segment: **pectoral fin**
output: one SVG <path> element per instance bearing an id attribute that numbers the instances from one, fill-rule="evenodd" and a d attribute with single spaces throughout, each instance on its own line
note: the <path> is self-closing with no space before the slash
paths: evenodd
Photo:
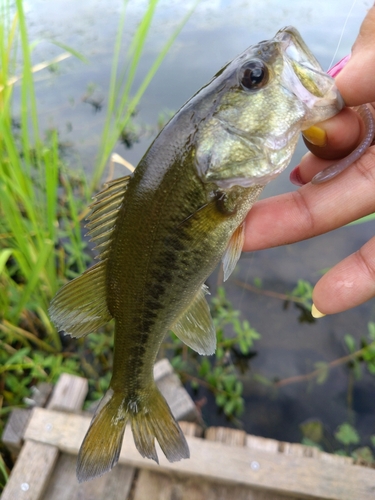
<path id="1" fill-rule="evenodd" d="M 233 271 L 240 257 L 242 250 L 244 242 L 244 222 L 235 230 L 230 240 L 227 248 L 222 258 L 224 275 L 224 281 L 226 281 L 229 277 Z"/>
<path id="2" fill-rule="evenodd" d="M 200 354 L 209 355 L 214 354 L 216 347 L 216 333 L 210 313 L 209 307 L 204 296 L 207 292 L 207 287 L 203 285 L 187 309 L 183 313 L 171 329 L 184 343 Z"/>

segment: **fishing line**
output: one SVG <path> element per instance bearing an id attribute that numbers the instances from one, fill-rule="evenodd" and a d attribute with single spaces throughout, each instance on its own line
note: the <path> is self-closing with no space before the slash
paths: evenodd
<path id="1" fill-rule="evenodd" d="M 329 71 L 331 68 L 336 57 L 342 40 L 348 21 L 355 6 L 357 2 L 357 0 L 354 0 L 350 9 L 349 13 L 348 13 L 341 32 L 337 46 L 336 50 L 332 58 L 331 62 L 327 71 Z"/>

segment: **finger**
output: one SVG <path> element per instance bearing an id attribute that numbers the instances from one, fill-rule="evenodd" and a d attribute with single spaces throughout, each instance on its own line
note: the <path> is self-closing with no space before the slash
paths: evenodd
<path id="1" fill-rule="evenodd" d="M 375 67 L 375 5 L 368 12 L 361 26 L 359 35 L 352 49 L 352 55 L 349 61 L 336 78 L 336 84 L 347 106 L 354 106 L 370 102 L 375 100 L 375 88 L 373 80 L 373 71 L 370 69 Z"/>
<path id="2" fill-rule="evenodd" d="M 318 310 L 322 313 L 327 314 L 331 314 L 341 312 L 356 306 L 374 297 L 375 295 L 375 236 L 359 250 L 342 261 L 331 269 L 319 280 L 314 289 L 313 294 L 313 301 Z"/>
<path id="3" fill-rule="evenodd" d="M 356 112 L 349 108 L 344 108 L 339 114 L 325 121 L 316 125 L 321 129 L 325 131 L 325 146 L 317 146 L 311 143 L 305 137 L 304 140 L 306 145 L 312 153 L 321 158 L 328 159 L 335 159 L 344 157 L 352 151 L 358 144 L 364 132 L 364 128 L 362 120 Z"/>
<path id="4" fill-rule="evenodd" d="M 314 146 L 307 141 L 304 141 L 312 153 L 305 155 L 302 159 L 296 170 L 292 171 L 290 178 L 291 182 L 297 185 L 303 185 L 310 181 L 317 173 L 333 164 L 337 160 L 346 156 L 356 148 L 366 134 L 365 126 L 361 118 L 353 109 L 347 108 L 334 117 L 318 125 L 326 131 L 326 145 L 323 147 Z"/>
<path id="5" fill-rule="evenodd" d="M 373 145 L 361 158 L 334 180 L 320 185 L 308 184 L 296 191 L 275 197 L 260 201 L 251 209 L 246 219 L 245 232 L 244 251 L 252 251 L 291 243 L 312 237 L 332 230 L 371 213 L 375 212 L 375 199 L 374 195 L 375 187 L 375 149 Z"/>

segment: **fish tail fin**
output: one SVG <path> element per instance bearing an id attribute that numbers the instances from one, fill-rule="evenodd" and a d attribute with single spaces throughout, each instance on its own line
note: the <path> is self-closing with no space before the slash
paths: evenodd
<path id="1" fill-rule="evenodd" d="M 126 424 L 129 416 L 124 405 L 124 398 L 122 394 L 114 392 L 111 388 L 109 388 L 100 403 L 95 413 L 85 437 L 82 443 L 78 456 L 76 473 L 77 478 L 80 483 L 102 475 L 112 469 L 117 463 L 120 453 Z"/>
<path id="2" fill-rule="evenodd" d="M 114 392 L 112 388 L 108 389 L 97 409 L 81 446 L 78 456 L 76 473 L 79 482 L 83 482 L 106 473 L 114 467 L 118 461 L 121 449 L 126 423 L 130 420 L 135 444 L 138 450 L 143 457 L 152 459 L 159 463 L 155 445 L 155 438 L 170 463 L 190 457 L 189 448 L 184 435 L 172 414 L 166 401 L 154 384 L 143 396 L 125 397 L 120 393 Z"/>
<path id="3" fill-rule="evenodd" d="M 130 420 L 135 444 L 139 452 L 143 457 L 155 460 L 159 464 L 158 457 L 155 447 L 155 437 L 158 442 L 167 459 L 171 462 L 179 461 L 190 456 L 189 448 L 185 438 L 167 403 L 157 387 L 153 385 L 148 394 L 146 399 L 139 408 L 135 402 Z"/>

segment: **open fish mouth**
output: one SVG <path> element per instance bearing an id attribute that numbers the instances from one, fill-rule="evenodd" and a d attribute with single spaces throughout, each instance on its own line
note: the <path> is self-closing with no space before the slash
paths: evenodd
<path id="1" fill-rule="evenodd" d="M 344 106 L 344 102 L 335 85 L 333 78 L 326 74 L 314 56 L 303 41 L 296 29 L 292 27 L 286 27 L 278 32 L 274 38 L 280 43 L 284 56 L 284 65 L 282 77 L 283 87 L 288 91 L 292 93 L 309 109 L 331 107 L 334 105 L 339 112 Z M 311 124 L 307 115 L 306 128 Z"/>

